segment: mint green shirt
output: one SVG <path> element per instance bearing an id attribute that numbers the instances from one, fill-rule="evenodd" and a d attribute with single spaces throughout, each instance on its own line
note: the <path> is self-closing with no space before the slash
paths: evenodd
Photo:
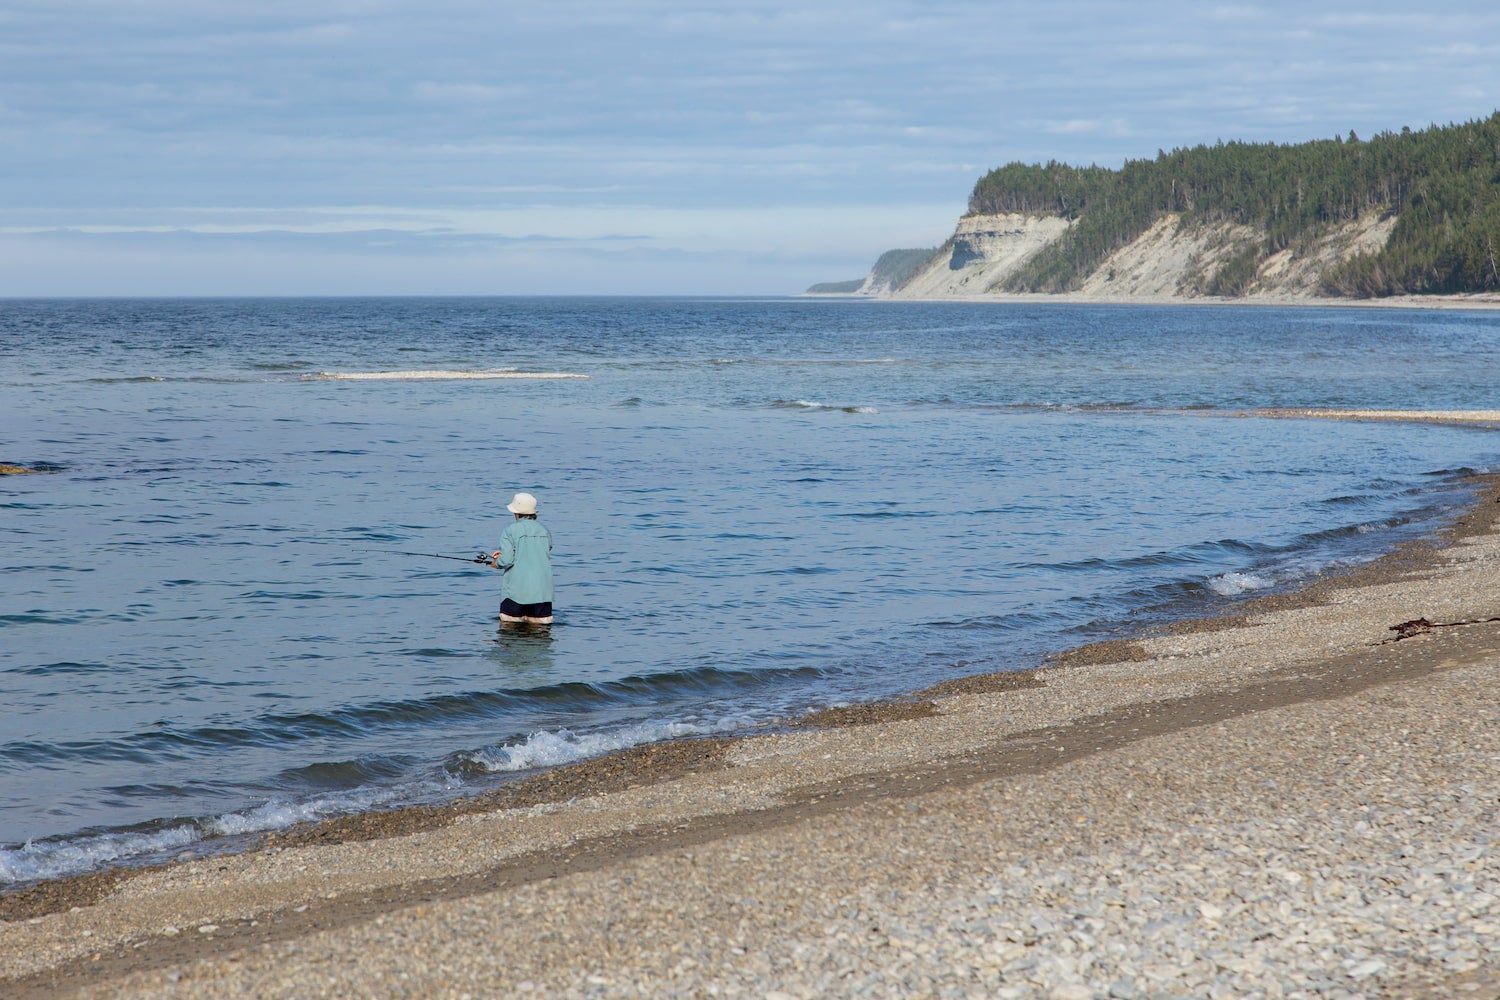
<path id="1" fill-rule="evenodd" d="M 550 557 L 552 538 L 549 530 L 536 520 L 521 518 L 514 521 L 503 530 L 498 549 L 499 555 L 495 560 L 497 567 L 506 570 L 502 586 L 502 599 L 508 598 L 519 604 L 535 604 L 554 601 L 554 590 Z"/>

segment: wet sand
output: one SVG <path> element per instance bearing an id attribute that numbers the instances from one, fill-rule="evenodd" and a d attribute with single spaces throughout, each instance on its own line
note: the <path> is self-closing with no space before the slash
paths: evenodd
<path id="1" fill-rule="evenodd" d="M 770 735 L 661 744 L 550 772 L 487 795 L 440 806 L 370 814 L 282 832 L 247 853 L 50 883 L 0 899 L 0 994 L 8 998 L 234 996 L 629 996 L 772 995 L 1185 996 L 1500 996 L 1500 863 L 1487 838 L 1500 827 L 1500 481 L 1492 477 L 1452 528 L 1351 572 L 1237 606 L 1235 614 L 1073 650 L 1031 672 L 964 678 L 891 703 L 823 712 Z M 1173 948 L 1201 957 L 1172 966 Z"/>

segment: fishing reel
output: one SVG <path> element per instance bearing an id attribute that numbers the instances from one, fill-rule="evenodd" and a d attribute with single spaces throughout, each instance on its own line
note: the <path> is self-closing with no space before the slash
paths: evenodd
<path id="1" fill-rule="evenodd" d="M 472 562 L 488 565 L 492 562 L 492 556 L 488 553 L 481 551 L 477 553 Z"/>

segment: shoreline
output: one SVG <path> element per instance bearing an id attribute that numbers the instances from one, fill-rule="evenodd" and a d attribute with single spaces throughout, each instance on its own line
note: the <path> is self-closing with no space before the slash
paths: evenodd
<path id="1" fill-rule="evenodd" d="M 692 736 L 643 744 L 549 768 L 499 786 L 434 803 L 403 805 L 296 823 L 291 826 L 225 838 L 231 847 L 202 841 L 187 848 L 188 858 L 142 863 L 126 861 L 93 871 L 39 880 L 16 889 L 0 890 L 0 922 L 40 916 L 94 901 L 120 883 L 184 863 L 316 844 L 349 843 L 407 835 L 444 826 L 463 816 L 542 806 L 669 780 L 684 774 L 721 765 L 728 747 L 772 734 L 920 719 L 936 714 L 933 699 L 1041 687 L 1037 674 L 1049 668 L 1137 662 L 1149 659 L 1140 642 L 1154 636 L 1217 630 L 1259 612 L 1303 607 L 1335 588 L 1387 572 L 1392 565 L 1410 565 L 1413 552 L 1425 553 L 1443 543 L 1456 528 L 1440 525 L 1432 532 L 1409 540 L 1371 562 L 1333 570 L 1261 596 L 1245 596 L 1221 612 L 1143 627 L 1130 637 L 1094 641 L 1053 651 L 1032 667 L 958 677 L 884 699 L 829 708 L 778 721 L 775 728 L 723 736 Z M 1325 419 L 1440 423 L 1484 429 L 1500 429 L 1500 410 L 1424 411 L 1312 408 L 1260 408 L 1206 415 L 1282 419 Z M 1466 476 L 1469 482 L 1489 481 L 1484 474 Z M 1490 486 L 1500 498 L 1499 472 Z"/>
<path id="2" fill-rule="evenodd" d="M 216 995 L 252 973 L 284 985 L 284 995 L 308 995 L 294 976 L 347 975 L 372 956 L 349 943 L 399 918 L 408 936 L 436 933 L 454 908 L 509 910 L 518 898 L 603 880 L 620 889 L 621 872 L 664 864 L 689 886 L 709 853 L 718 869 L 733 873 L 738 842 L 758 837 L 785 854 L 820 824 L 839 823 L 877 846 L 884 834 L 867 813 L 900 818 L 914 805 L 960 809 L 1024 783 L 1052 778 L 1217 726 L 1255 725 L 1269 716 L 1438 685 L 1440 678 L 1475 675 L 1489 690 L 1500 677 L 1500 626 L 1477 620 L 1499 615 L 1500 476 L 1475 476 L 1475 499 L 1452 523 L 1364 565 L 1310 581 L 1294 591 L 1247 599 L 1227 613 L 1067 650 L 1035 670 L 958 679 L 895 701 L 831 710 L 778 733 L 654 744 L 551 771 L 457 803 L 346 817 L 272 834 L 249 852 L 58 880 L 0 898 L 0 979 L 11 997 Z M 1086 800 L 1065 802 L 1069 824 L 1107 826 L 1107 813 Z M 331 943 L 316 970 L 294 957 L 311 936 Z M 550 988 L 580 989 L 581 972 L 553 965 Z M 1384 960 L 1391 982 L 1417 982 L 1426 971 Z M 519 964 L 511 985 L 540 982 L 547 969 Z M 1469 626 L 1395 633 L 1395 626 L 1416 620 Z M 353 992 L 390 992 L 395 980 L 376 978 Z M 1467 424 L 1474 412 L 1424 415 Z M 1183 767 L 1173 779 L 1189 786 L 1203 778 Z M 671 936 L 636 943 L 649 950 L 668 947 Z M 1449 983 L 1474 969 L 1438 969 Z M 652 899 L 686 890 L 657 886 Z"/>
<path id="3" fill-rule="evenodd" d="M 904 302 L 933 303 L 951 302 L 1036 305 L 1045 304 L 1131 306 L 1243 306 L 1247 307 L 1384 309 L 1500 311 L 1500 293 L 1471 293 L 1452 295 L 1408 295 L 1361 299 L 1312 296 L 1252 295 L 1237 297 L 1146 295 L 1126 295 L 1114 296 L 1078 293 L 995 293 L 943 296 L 920 296 L 866 295 L 851 293 L 795 293 L 794 298 L 900 303 Z"/>

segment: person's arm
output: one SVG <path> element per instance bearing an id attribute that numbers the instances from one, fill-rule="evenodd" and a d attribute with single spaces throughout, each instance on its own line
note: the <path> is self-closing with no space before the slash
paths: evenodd
<path id="1" fill-rule="evenodd" d="M 502 533 L 498 549 L 493 553 L 491 565 L 500 570 L 507 570 L 513 566 L 515 561 L 515 543 L 508 530 Z"/>

